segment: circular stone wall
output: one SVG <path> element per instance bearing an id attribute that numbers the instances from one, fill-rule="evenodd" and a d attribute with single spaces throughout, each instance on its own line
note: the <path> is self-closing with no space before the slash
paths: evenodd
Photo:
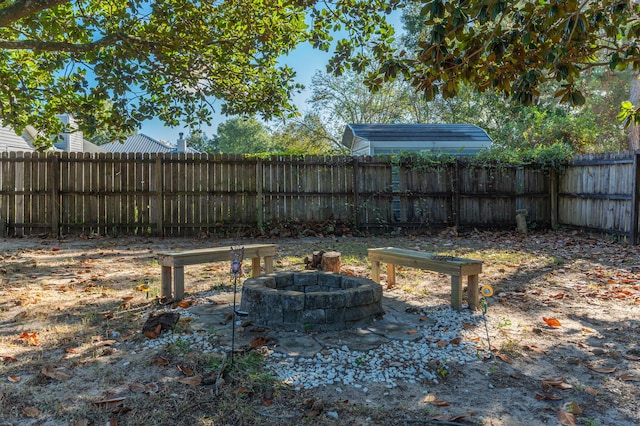
<path id="1" fill-rule="evenodd" d="M 243 284 L 240 310 L 248 313 L 249 317 L 256 325 L 265 326 L 278 330 L 293 331 L 324 331 L 339 330 L 369 323 L 384 314 L 382 307 L 382 289 L 380 285 L 369 279 L 333 273 L 313 271 L 279 272 L 247 279 Z"/>

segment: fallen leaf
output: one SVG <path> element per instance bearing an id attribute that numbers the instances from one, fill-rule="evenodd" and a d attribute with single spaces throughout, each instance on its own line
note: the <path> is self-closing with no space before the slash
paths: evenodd
<path id="1" fill-rule="evenodd" d="M 475 328 L 475 325 L 470 323 L 467 323 L 463 322 L 462 325 L 464 329 L 471 329 Z"/>
<path id="2" fill-rule="evenodd" d="M 40 416 L 40 411 L 38 408 L 34 407 L 26 407 L 22 409 L 22 412 L 26 417 L 35 418 Z"/>
<path id="3" fill-rule="evenodd" d="M 618 377 L 622 380 L 625 381 L 640 381 L 640 375 L 638 375 L 630 373 L 625 373 Z"/>
<path id="4" fill-rule="evenodd" d="M 120 398 L 115 398 L 103 400 L 95 401 L 91 403 L 93 405 L 98 407 L 111 409 L 116 407 L 122 403 L 125 399 L 124 397 L 118 397 Z"/>
<path id="5" fill-rule="evenodd" d="M 254 348 L 266 345 L 268 343 L 269 339 L 262 336 L 255 336 L 250 343 L 250 348 Z"/>
<path id="6" fill-rule="evenodd" d="M 451 340 L 450 339 L 450 344 L 454 344 L 456 345 L 460 344 L 461 340 L 461 339 L 462 338 L 458 337 L 456 338 L 455 338 Z"/>
<path id="7" fill-rule="evenodd" d="M 125 301 L 129 301 L 133 299 L 135 297 L 131 296 L 126 296 L 121 298 L 123 299 L 121 300 Z"/>
<path id="8" fill-rule="evenodd" d="M 569 412 L 575 415 L 579 415 L 583 412 L 582 410 L 575 401 L 572 401 L 572 402 L 565 404 L 564 409 Z"/>
<path id="9" fill-rule="evenodd" d="M 417 333 L 417 330 L 409 330 L 408 329 L 407 334 L 412 335 Z"/>
<path id="10" fill-rule="evenodd" d="M 511 365 L 512 361 L 509 356 L 503 353 L 499 353 L 499 352 L 495 354 L 496 357 L 500 359 L 504 362 L 509 363 L 510 363 Z"/>
<path id="11" fill-rule="evenodd" d="M 167 366 L 169 363 L 168 359 L 165 358 L 161 356 L 156 356 L 152 361 L 152 363 L 158 365 L 163 366 Z"/>
<path id="12" fill-rule="evenodd" d="M 548 318 L 542 317 L 543 321 L 550 327 L 556 328 L 561 326 L 560 322 L 555 318 Z"/>
<path id="13" fill-rule="evenodd" d="M 269 406 L 273 403 L 273 399 L 269 399 L 265 397 L 262 398 L 263 403 L 265 406 Z"/>
<path id="14" fill-rule="evenodd" d="M 145 385 L 141 383 L 135 382 L 130 384 L 129 385 L 130 392 L 131 391 L 135 393 L 141 393 L 145 391 Z"/>
<path id="15" fill-rule="evenodd" d="M 630 354 L 622 354 L 622 357 L 628 360 L 633 361 L 640 361 L 640 357 Z"/>
<path id="16" fill-rule="evenodd" d="M 587 365 L 587 368 L 593 371 L 595 371 L 601 373 L 608 374 L 612 373 L 616 371 L 616 367 L 600 367 L 589 365 Z"/>
<path id="17" fill-rule="evenodd" d="M 89 426 L 89 420 L 85 418 L 84 418 L 82 419 L 81 419 L 72 424 L 72 426 Z"/>
<path id="18" fill-rule="evenodd" d="M 197 375 L 198 376 L 194 376 L 182 378 L 177 379 L 178 382 L 192 386 L 199 386 L 202 381 L 202 380 L 201 376 Z"/>
<path id="19" fill-rule="evenodd" d="M 41 374 L 42 374 L 47 377 L 57 380 L 61 381 L 65 381 L 71 379 L 72 376 L 66 373 L 59 371 L 54 370 L 52 367 L 48 366 L 47 367 L 43 367 L 41 370 Z"/>
<path id="20" fill-rule="evenodd" d="M 19 338 L 25 340 L 29 343 L 35 346 L 39 344 L 39 341 L 36 333 L 34 332 L 35 333 L 22 332 L 24 333 L 20 334 Z"/>
<path id="21" fill-rule="evenodd" d="M 571 413 L 567 411 L 563 410 L 559 410 L 558 415 L 558 420 L 562 426 L 576 426 L 576 423 L 575 416 Z"/>
<path id="22" fill-rule="evenodd" d="M 542 379 L 542 382 L 549 385 L 554 386 L 556 386 L 564 382 L 566 378 L 562 377 L 557 377 L 559 378 L 550 378 Z"/>
<path id="23" fill-rule="evenodd" d="M 547 352 L 547 351 L 534 345 L 526 345 L 522 347 L 524 348 L 523 349 L 538 353 L 542 354 L 546 354 Z"/>
<path id="24" fill-rule="evenodd" d="M 193 373 L 193 369 L 180 365 L 178 365 L 176 366 L 178 370 L 187 376 L 191 376 Z"/>
<path id="25" fill-rule="evenodd" d="M 451 402 L 442 400 L 434 400 L 436 401 L 432 401 L 431 404 L 437 406 L 441 407 L 448 406 L 452 403 Z"/>
<path id="26" fill-rule="evenodd" d="M 586 389 L 585 387 L 585 391 L 589 394 L 593 396 L 597 396 L 600 392 L 596 389 L 591 387 L 587 387 Z"/>
<path id="27" fill-rule="evenodd" d="M 431 403 L 437 400 L 437 398 L 435 394 L 426 394 L 428 395 L 424 396 L 422 402 L 425 403 Z"/>
<path id="28" fill-rule="evenodd" d="M 144 392 L 151 394 L 159 392 L 160 388 L 156 382 L 149 382 L 151 383 L 147 383 L 144 387 Z"/>
<path id="29" fill-rule="evenodd" d="M 537 393 L 536 392 L 535 397 L 537 400 L 561 400 L 562 398 L 563 397 L 553 394 L 544 394 Z"/>
<path id="30" fill-rule="evenodd" d="M 2 359 L 3 362 L 17 362 L 19 361 L 15 358 L 10 356 L 3 356 Z"/>
<path id="31" fill-rule="evenodd" d="M 8 376 L 7 378 L 10 382 L 15 383 L 19 382 L 22 379 L 18 376 Z"/>
<path id="32" fill-rule="evenodd" d="M 73 354 L 77 354 L 79 352 L 74 348 L 66 348 L 64 349 L 65 353 Z"/>
<path id="33" fill-rule="evenodd" d="M 178 307 L 183 308 L 185 309 L 190 307 L 192 304 L 192 302 L 190 301 L 183 301 L 185 300 L 178 302 L 177 305 Z"/>
<path id="34" fill-rule="evenodd" d="M 450 343 L 446 340 L 440 340 L 437 342 L 437 346 L 440 348 L 447 346 Z"/>

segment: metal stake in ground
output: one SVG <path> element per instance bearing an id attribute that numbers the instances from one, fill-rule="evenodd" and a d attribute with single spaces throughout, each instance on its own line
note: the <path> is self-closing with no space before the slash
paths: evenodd
<path id="1" fill-rule="evenodd" d="M 231 271 L 234 280 L 233 295 L 233 305 L 232 328 L 232 344 L 230 360 L 231 364 L 233 364 L 233 357 L 235 349 L 235 330 L 237 317 L 243 316 L 247 316 L 246 312 L 237 311 L 236 308 L 237 280 L 241 272 L 244 253 L 244 245 L 243 247 L 237 248 L 231 247 Z"/>

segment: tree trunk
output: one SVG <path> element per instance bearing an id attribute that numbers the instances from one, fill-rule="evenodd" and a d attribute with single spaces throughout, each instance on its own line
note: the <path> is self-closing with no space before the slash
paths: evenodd
<path id="1" fill-rule="evenodd" d="M 333 272 L 339 273 L 341 268 L 341 252 L 332 251 L 322 254 L 322 262 L 321 269 L 322 271 Z"/>
<path id="2" fill-rule="evenodd" d="M 640 101 L 640 72 L 636 71 L 631 71 L 630 92 L 630 102 L 635 106 L 633 107 L 638 108 Z M 629 128 L 629 134 L 628 147 L 629 151 L 636 151 L 640 149 L 640 126 L 636 125 L 631 125 Z"/>

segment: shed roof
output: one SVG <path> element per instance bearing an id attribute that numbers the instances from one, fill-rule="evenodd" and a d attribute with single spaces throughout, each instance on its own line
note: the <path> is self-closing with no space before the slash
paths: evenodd
<path id="1" fill-rule="evenodd" d="M 4 126 L 0 126 L 0 152 L 5 151 L 34 151 L 33 147 L 28 143 L 24 137 L 17 135 L 13 129 L 9 127 Z"/>
<path id="2" fill-rule="evenodd" d="M 417 142 L 436 142 L 457 141 L 482 142 L 491 143 L 492 141 L 486 132 L 480 127 L 470 124 L 348 124 L 343 135 L 342 143 L 349 148 L 356 137 L 373 142 L 385 141 L 384 142 L 396 141 L 400 143 L 408 141 Z"/>
<path id="3" fill-rule="evenodd" d="M 108 152 L 119 153 L 166 153 L 177 152 L 176 146 L 164 141 L 158 140 L 141 133 L 129 137 L 122 143 L 115 141 L 100 146 Z M 200 151 L 187 147 L 186 153 L 199 153 Z"/>

